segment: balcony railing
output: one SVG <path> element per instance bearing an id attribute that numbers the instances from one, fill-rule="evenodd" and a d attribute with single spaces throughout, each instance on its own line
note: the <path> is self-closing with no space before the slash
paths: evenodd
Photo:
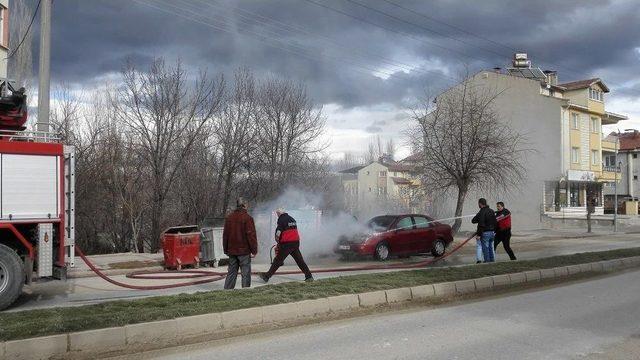
<path id="1" fill-rule="evenodd" d="M 621 170 L 620 166 L 608 166 L 603 164 L 602 170 L 608 172 L 621 172 Z"/>

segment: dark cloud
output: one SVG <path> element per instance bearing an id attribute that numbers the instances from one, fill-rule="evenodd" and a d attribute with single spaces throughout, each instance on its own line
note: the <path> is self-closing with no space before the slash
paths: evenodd
<path id="1" fill-rule="evenodd" d="M 148 64 L 154 57 L 163 56 L 171 60 L 179 58 L 190 68 L 208 67 L 210 71 L 228 73 L 241 66 L 250 67 L 258 76 L 275 75 L 305 82 L 313 98 L 320 104 L 336 103 L 346 108 L 384 103 L 402 105 L 424 94 L 425 89 L 436 91 L 450 84 L 463 72 L 506 65 L 514 48 L 527 51 L 536 65 L 558 70 L 562 82 L 598 75 L 604 78 L 617 96 L 639 96 L 640 20 L 640 1 L 622 1 L 568 0 L 558 1 L 494 1 L 471 2 L 463 0 L 417 1 L 393 1 L 437 20 L 433 21 L 380 0 L 329 1 L 314 0 L 393 30 L 385 30 L 301 0 L 254 1 L 140 0 L 166 10 L 160 10 L 129 0 L 67 0 L 54 2 L 53 21 L 52 74 L 55 81 L 88 84 L 104 74 L 119 71 L 127 58 L 140 65 Z M 355 2 L 374 8 L 420 26 L 411 25 L 359 6 Z M 372 125 L 366 131 L 377 132 L 380 126 Z M 443 25 L 443 21 L 454 25 L 457 29 Z M 473 37 L 469 33 L 480 35 L 488 40 Z"/>

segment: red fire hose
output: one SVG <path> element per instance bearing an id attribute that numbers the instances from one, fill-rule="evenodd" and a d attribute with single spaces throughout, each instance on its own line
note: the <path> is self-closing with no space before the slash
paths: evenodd
<path id="1" fill-rule="evenodd" d="M 211 277 L 206 279 L 189 282 L 164 285 L 147 286 L 139 285 L 133 285 L 124 283 L 114 280 L 103 273 L 93 265 L 77 245 L 75 249 L 86 264 L 93 271 L 100 277 L 110 283 L 125 288 L 137 290 L 156 290 L 173 288 L 187 286 L 209 283 L 223 279 L 226 274 L 217 273 L 204 271 L 190 270 L 191 275 L 184 275 L 181 277 L 176 276 L 170 277 L 162 277 L 158 276 L 157 278 L 164 279 L 194 278 L 195 277 Z M 148 277 L 148 279 L 153 279 L 152 277 Z"/>
<path id="2" fill-rule="evenodd" d="M 202 270 L 165 271 L 159 272 L 149 272 L 145 271 L 135 272 L 127 274 L 127 278 L 158 280 L 199 278 L 207 278 L 205 279 L 188 282 L 164 285 L 147 286 L 126 284 L 112 279 L 103 273 L 93 265 L 80 249 L 76 245 L 76 250 L 82 259 L 92 271 L 105 280 L 110 283 L 125 288 L 139 290 L 155 290 L 172 288 L 209 283 L 221 280 L 226 277 L 226 273 Z M 349 267 L 329 268 L 312 270 L 312 273 L 345 272 L 371 270 L 406 269 L 418 268 L 430 265 L 451 255 L 467 244 L 470 240 L 474 238 L 474 234 L 440 257 L 429 259 L 411 264 L 370 265 L 355 267 Z M 290 275 L 303 273 L 298 270 L 277 272 L 278 275 Z M 163 275 L 165 274 L 181 274 L 179 275 Z M 252 275 L 257 275 L 257 272 L 252 272 Z"/>

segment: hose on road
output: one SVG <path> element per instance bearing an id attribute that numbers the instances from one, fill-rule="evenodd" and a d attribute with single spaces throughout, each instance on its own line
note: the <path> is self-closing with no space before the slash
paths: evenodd
<path id="1" fill-rule="evenodd" d="M 84 254 L 77 245 L 76 250 L 81 258 L 90 269 L 100 277 L 110 283 L 125 288 L 137 290 L 158 290 L 210 283 L 224 279 L 227 273 L 203 270 L 161 271 L 144 271 L 134 272 L 127 274 L 127 278 L 152 280 L 163 280 L 184 279 L 203 278 L 205 279 L 188 282 L 162 285 L 134 285 L 125 283 L 112 279 L 97 268 Z M 327 268 L 311 270 L 312 273 L 346 272 L 357 271 L 380 270 L 414 269 L 424 267 L 446 258 L 452 255 L 474 238 L 474 234 L 441 256 L 428 259 L 418 262 L 409 264 L 370 265 L 354 267 L 345 267 Z M 276 273 L 279 275 L 288 275 L 301 274 L 301 270 L 292 270 L 290 271 L 280 271 Z M 258 272 L 252 272 L 252 275 L 258 275 Z"/>

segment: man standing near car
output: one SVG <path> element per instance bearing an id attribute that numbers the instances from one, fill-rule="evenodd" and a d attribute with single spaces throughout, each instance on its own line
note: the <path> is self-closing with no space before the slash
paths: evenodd
<path id="1" fill-rule="evenodd" d="M 497 202 L 497 210 L 495 214 L 497 222 L 497 229 L 495 237 L 494 247 L 494 251 L 497 249 L 498 245 L 502 242 L 504 248 L 511 260 L 517 260 L 510 246 L 511 230 L 511 214 L 509 210 L 505 208 L 503 202 Z"/>
<path id="2" fill-rule="evenodd" d="M 492 209 L 488 207 L 486 199 L 480 198 L 478 201 L 479 211 L 472 220 L 472 223 L 477 224 L 476 236 L 481 242 L 484 262 L 494 262 L 495 259 L 493 243 L 497 224 L 495 213 Z"/>
<path id="3" fill-rule="evenodd" d="M 253 218 L 247 213 L 248 203 L 243 199 L 239 197 L 236 201 L 237 208 L 226 217 L 223 232 L 223 251 L 229 257 L 228 272 L 225 280 L 224 289 L 231 289 L 235 288 L 238 271 L 239 267 L 241 269 L 242 287 L 250 287 L 251 283 L 251 258 L 257 254 L 257 239 L 255 226 Z"/>
<path id="4" fill-rule="evenodd" d="M 305 275 L 305 281 L 309 282 L 314 280 L 312 274 L 304 260 L 299 249 L 300 241 L 300 237 L 298 232 L 296 220 L 284 211 L 283 207 L 275 210 L 278 217 L 275 238 L 277 245 L 276 255 L 270 268 L 266 273 L 260 273 L 260 278 L 266 283 L 270 278 L 284 262 L 287 256 L 291 255 L 300 269 Z"/>

